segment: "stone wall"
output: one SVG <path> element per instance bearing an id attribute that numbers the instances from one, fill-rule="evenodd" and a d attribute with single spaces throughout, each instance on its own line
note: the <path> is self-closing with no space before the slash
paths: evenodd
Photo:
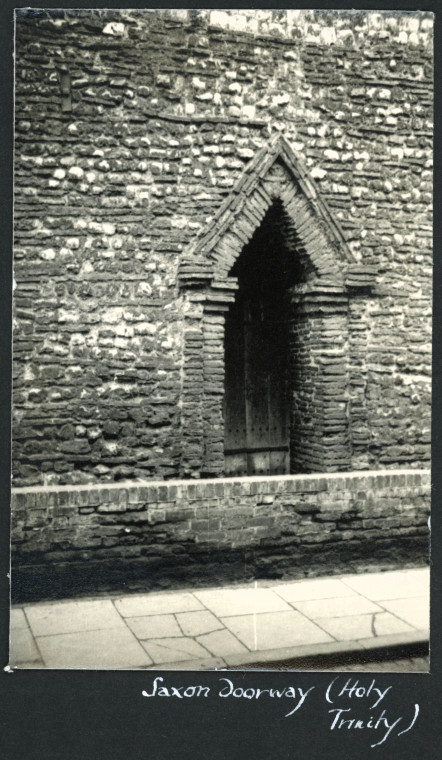
<path id="1" fill-rule="evenodd" d="M 178 280 L 199 241 L 207 240 L 222 207 L 244 188 L 252 162 L 281 134 L 299 159 L 294 187 L 310 187 L 307 208 L 316 194 L 341 238 L 334 248 L 338 260 L 343 245 L 357 266 L 376 271 L 376 290 L 363 290 L 346 305 L 346 366 L 336 373 L 344 395 L 339 434 L 345 455 L 339 464 L 333 437 L 333 413 L 329 421 L 329 447 L 338 469 L 416 467 L 429 460 L 430 435 L 431 305 L 432 16 L 424 13 L 319 13 L 311 11 L 175 11 L 167 12 L 21 11 L 17 12 L 15 194 L 14 475 L 16 485 L 85 483 L 133 478 L 171 479 L 181 475 L 222 474 L 222 419 L 221 414 L 223 313 L 218 303 L 230 301 L 226 282 L 204 312 L 196 290 L 187 301 Z M 204 254 L 191 269 L 191 277 L 204 281 Z M 319 468 L 313 449 L 305 451 L 303 468 Z M 214 252 L 206 259 L 216 265 Z M 204 398 L 198 390 L 206 382 Z"/>
<path id="2" fill-rule="evenodd" d="M 427 470 L 394 470 L 365 473 L 216 479 L 211 480 L 129 483 L 114 485 L 29 487 L 13 491 L 13 569 L 12 586 L 14 599 L 27 599 L 84 593 L 109 589 L 146 589 L 179 585 L 248 580 L 252 578 L 296 578 L 328 574 L 355 572 L 369 567 L 373 570 L 418 564 L 428 560 L 428 511 L 430 495 L 430 476 Z"/>

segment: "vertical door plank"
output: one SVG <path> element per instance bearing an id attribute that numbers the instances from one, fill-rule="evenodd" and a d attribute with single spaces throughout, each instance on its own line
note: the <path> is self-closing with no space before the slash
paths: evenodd
<path id="1" fill-rule="evenodd" d="M 245 372 L 247 448 L 252 453 L 257 449 L 266 450 L 268 446 L 269 430 L 269 379 L 266 364 L 266 354 L 267 348 L 265 338 L 264 320 L 265 316 L 262 302 L 252 296 L 247 300 L 245 316 Z M 249 466 L 253 471 L 248 474 L 268 474 L 268 457 L 257 457 L 253 455 L 249 459 Z"/>

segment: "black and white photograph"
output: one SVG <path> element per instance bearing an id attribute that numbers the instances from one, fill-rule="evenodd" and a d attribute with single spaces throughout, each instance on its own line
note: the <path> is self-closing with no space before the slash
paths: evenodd
<path id="1" fill-rule="evenodd" d="M 15 10 L 14 237 L 10 668 L 179 671 L 287 670 L 428 673 L 431 474 L 433 98 L 433 13 L 422 11 L 222 9 L 22 9 Z M 145 684 L 160 689 L 153 672 Z"/>

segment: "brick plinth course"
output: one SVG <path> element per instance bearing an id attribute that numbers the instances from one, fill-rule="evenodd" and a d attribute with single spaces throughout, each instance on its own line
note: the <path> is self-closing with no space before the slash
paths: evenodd
<path id="1" fill-rule="evenodd" d="M 212 480 L 129 483 L 115 485 L 31 487 L 13 490 L 13 574 L 12 587 L 15 600 L 62 596 L 104 590 L 165 588 L 188 584 L 207 585 L 218 582 L 249 580 L 253 578 L 294 578 L 420 564 L 426 560 L 428 553 L 428 513 L 430 493 L 430 473 L 425 470 L 394 470 L 322 475 L 255 477 L 245 479 L 221 478 Z"/>
<path id="2" fill-rule="evenodd" d="M 431 301 L 432 16 L 426 13 L 277 11 L 18 11 L 16 61 L 14 413 L 13 470 L 16 486 L 68 485 L 146 479 L 223 475 L 223 346 L 225 314 L 236 293 L 229 271 L 275 201 L 284 204 L 286 245 L 298 256 L 306 274 L 305 289 L 292 294 L 293 324 L 292 471 L 297 472 L 428 466 L 430 437 Z M 169 524 L 166 502 L 143 498 L 150 508 L 112 510 L 86 503 L 72 517 L 64 503 L 29 508 L 30 532 L 16 550 L 40 563 L 54 540 L 52 560 L 82 563 L 81 552 L 102 552 L 128 562 L 143 555 L 147 567 L 180 565 L 167 543 L 170 529 L 201 553 L 205 542 L 193 542 L 189 519 L 205 524 L 200 511 Z M 278 515 L 255 503 L 252 522 L 265 513 L 269 524 L 231 525 L 232 541 L 220 537 L 221 548 L 257 543 L 263 530 L 278 533 L 281 568 L 293 548 L 283 532 L 294 510 L 277 501 Z M 369 547 L 381 529 L 378 519 L 407 539 L 408 533 L 385 495 L 381 497 L 382 515 L 350 519 L 344 532 L 330 517 L 329 538 L 346 535 L 343 547 Z M 156 552 L 138 544 L 134 531 L 148 516 L 159 521 L 154 533 L 163 537 Z M 311 555 L 324 546 L 313 539 L 327 522 L 312 515 L 301 519 Z M 49 510 L 61 510 L 41 535 L 33 529 Z M 260 549 L 260 565 L 265 566 L 267 533 Z M 117 524 L 118 515 L 127 517 L 130 533 Z"/>

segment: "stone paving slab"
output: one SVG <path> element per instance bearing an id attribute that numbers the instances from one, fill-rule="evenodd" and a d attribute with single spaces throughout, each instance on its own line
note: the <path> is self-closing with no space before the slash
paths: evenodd
<path id="1" fill-rule="evenodd" d="M 180 613 L 175 616 L 185 636 L 196 636 L 209 633 L 223 628 L 223 625 L 213 613 L 206 611 L 194 611 L 192 612 Z"/>
<path id="2" fill-rule="evenodd" d="M 139 640 L 148 639 L 178 637 L 182 637 L 182 631 L 177 621 L 173 615 L 158 615 L 154 616 L 125 618 L 126 623 Z"/>
<path id="3" fill-rule="evenodd" d="M 91 601 L 81 601 L 65 602 L 57 604 L 51 603 L 30 605 L 25 607 L 26 614 L 31 629 L 34 636 L 43 636 L 57 634 L 73 633 L 101 629 L 120 628 L 124 627 L 123 621 L 110 600 L 95 600 Z"/>
<path id="4" fill-rule="evenodd" d="M 248 653 L 248 655 L 229 655 L 224 658 L 228 667 L 236 667 L 240 670 L 242 665 L 248 665 L 268 663 L 270 670 L 272 663 L 279 663 L 294 660 L 304 660 L 308 658 L 323 656 L 346 655 L 351 659 L 368 650 L 379 650 L 401 646 L 405 644 L 420 644 L 426 641 L 425 632 L 421 631 L 409 634 L 394 635 L 357 641 L 335 641 L 319 644 L 310 644 L 293 647 L 288 647 Z"/>
<path id="5" fill-rule="evenodd" d="M 37 643 L 46 666 L 50 668 L 97 668 L 104 669 L 137 668 L 152 664 L 152 660 L 128 628 L 118 629 L 114 628 L 107 630 L 96 630 L 65 634 L 37 637 Z"/>
<path id="6" fill-rule="evenodd" d="M 270 663 L 269 668 L 271 668 L 271 663 L 280 662 L 292 659 L 298 659 L 315 656 L 352 652 L 364 652 L 364 647 L 358 642 L 351 642 L 349 647 L 349 642 L 339 642 L 332 640 L 330 642 L 320 643 L 311 643 L 302 645 L 269 649 L 264 651 L 254 652 L 250 652 L 246 655 L 229 655 L 224 658 L 229 667 L 241 667 L 241 665 L 261 663 Z"/>
<path id="7" fill-rule="evenodd" d="M 427 628 L 429 624 L 429 605 L 427 597 L 414 597 L 407 599 L 382 600 L 383 607 L 415 628 Z"/>
<path id="8" fill-rule="evenodd" d="M 194 610 L 202 610 L 205 608 L 192 593 L 176 593 L 164 592 L 166 593 L 140 594 L 136 594 L 115 600 L 115 606 L 120 614 L 124 617 L 129 617 L 168 614 L 183 612 Z"/>
<path id="9" fill-rule="evenodd" d="M 421 596 L 429 593 L 429 574 L 427 568 L 410 570 L 394 573 L 374 573 L 362 575 L 356 575 L 346 576 L 343 582 L 352 589 L 373 601 L 378 601 Z"/>
<path id="10" fill-rule="evenodd" d="M 413 631 L 412 626 L 389 612 L 382 612 L 374 614 L 374 629 L 377 637 L 388 635 L 402 634 L 403 633 Z"/>
<path id="11" fill-rule="evenodd" d="M 428 641 L 428 629 L 424 630 L 412 629 L 412 630 L 398 634 L 383 635 L 372 638 L 365 638 L 360 641 L 361 646 L 365 649 L 383 648 L 409 644 L 416 644 Z"/>
<path id="12" fill-rule="evenodd" d="M 10 629 L 16 631 L 24 628 L 28 628 L 28 625 L 23 609 L 19 608 L 12 608 L 10 616 Z"/>
<path id="13" fill-rule="evenodd" d="M 316 620 L 320 618 L 330 618 L 352 616 L 367 613 L 381 612 L 382 608 L 361 596 L 351 596 L 328 599 L 299 602 L 295 603 L 296 609 L 303 613 L 306 617 Z"/>
<path id="14" fill-rule="evenodd" d="M 196 591 L 195 596 L 210 610 L 218 617 L 223 617 L 237 615 L 242 615 L 265 612 L 276 612 L 286 610 L 290 610 L 290 606 L 282 599 L 277 596 L 272 590 L 259 588 L 255 585 L 248 589 L 238 589 L 232 588 L 203 591 Z"/>
<path id="15" fill-rule="evenodd" d="M 224 629 L 224 630 L 215 631 L 198 637 L 197 640 L 200 643 L 209 651 L 214 655 L 224 657 L 232 654 L 247 653 L 248 649 L 238 640 L 238 638 L 229 631 Z"/>
<path id="16" fill-rule="evenodd" d="M 221 619 L 232 632 L 250 651 L 260 651 L 274 648 L 277 641 L 279 647 L 296 646 L 309 643 L 320 643 L 332 640 L 332 637 L 310 620 L 294 610 L 274 613 L 263 613 L 255 615 L 245 615 L 225 618 Z"/>
<path id="17" fill-rule="evenodd" d="M 339 579 L 327 579 L 310 580 L 294 582 L 275 586 L 273 590 L 287 602 L 292 603 L 299 601 L 308 601 L 312 600 L 352 596 L 356 595 L 355 591 Z"/>
<path id="18" fill-rule="evenodd" d="M 149 655 L 154 663 L 159 665 L 161 664 L 174 662 L 182 660 L 188 660 L 192 658 L 199 659 L 206 657 L 211 654 L 198 642 L 191 638 L 185 637 L 178 637 L 176 638 L 170 638 L 154 639 L 142 642 L 145 650 Z"/>
<path id="19" fill-rule="evenodd" d="M 17 662 L 14 666 L 17 669 L 44 669 L 46 666 L 42 659 L 31 661 L 30 662 L 22 661 Z"/>
<path id="20" fill-rule="evenodd" d="M 428 587 L 429 570 L 425 568 L 281 583 L 266 581 L 214 589 L 158 592 L 96 599 L 68 600 L 20 605 L 11 609 L 11 639 L 10 666 L 22 668 L 126 668 L 194 670 L 233 667 L 261 662 L 268 663 L 318 655 L 354 652 L 409 643 L 419 643 L 428 640 L 429 610 Z"/>
<path id="21" fill-rule="evenodd" d="M 34 638 L 29 628 L 20 628 L 15 631 L 13 636 L 11 636 L 10 657 L 11 662 L 18 664 L 40 660 L 40 653 L 38 649 Z"/>
<path id="22" fill-rule="evenodd" d="M 387 612 L 380 612 L 373 615 L 359 615 L 342 617 L 320 618 L 316 620 L 317 624 L 337 640 L 348 641 L 363 639 L 391 634 L 397 634 L 413 630 L 407 623 L 399 619 Z"/>
<path id="23" fill-rule="evenodd" d="M 161 664 L 161 670 L 178 670 L 182 671 L 211 670 L 216 670 L 225 668 L 226 664 L 225 660 L 221 658 L 208 657 L 201 659 L 194 659 L 177 661 L 170 663 L 165 663 Z M 148 670 L 158 670 L 160 666 L 156 665 L 145 668 Z"/>

